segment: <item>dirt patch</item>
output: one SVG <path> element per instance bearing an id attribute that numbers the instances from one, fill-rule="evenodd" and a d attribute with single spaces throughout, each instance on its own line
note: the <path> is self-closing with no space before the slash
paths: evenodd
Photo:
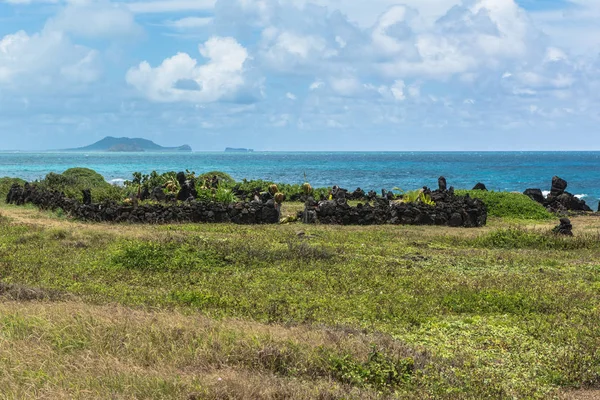
<path id="1" fill-rule="evenodd" d="M 566 400 L 600 400 L 600 390 L 579 390 L 577 391 L 572 391 L 565 394 L 563 398 Z"/>
<path id="2" fill-rule="evenodd" d="M 13 285 L 0 282 L 0 301 L 5 300 L 19 301 L 23 302 L 32 301 L 56 301 L 61 300 L 65 297 L 57 291 L 36 288 L 32 288 L 20 285 Z"/>

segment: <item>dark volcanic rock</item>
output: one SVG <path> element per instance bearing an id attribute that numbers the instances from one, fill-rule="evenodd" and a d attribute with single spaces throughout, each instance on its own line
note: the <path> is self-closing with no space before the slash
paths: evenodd
<path id="1" fill-rule="evenodd" d="M 480 182 L 475 185 L 472 190 L 479 190 L 486 191 L 488 190 L 484 184 Z"/>
<path id="2" fill-rule="evenodd" d="M 180 187 L 181 187 L 177 195 L 177 200 L 182 201 L 186 201 L 195 199 L 197 196 L 197 192 L 195 188 L 195 185 L 193 181 L 189 180 L 190 181 L 185 181 L 182 183 L 180 183 Z"/>
<path id="3" fill-rule="evenodd" d="M 155 187 L 150 194 L 150 199 L 155 201 L 162 202 L 166 201 L 166 196 L 162 188 L 160 187 Z"/>
<path id="4" fill-rule="evenodd" d="M 524 195 L 528 196 L 529 197 L 533 200 L 541 204 L 543 204 L 546 200 L 541 189 L 528 189 L 524 191 Z"/>
<path id="5" fill-rule="evenodd" d="M 176 178 L 178 182 L 182 187 L 186 180 L 186 176 L 184 172 L 179 172 L 178 174 L 177 172 Z"/>
<path id="6" fill-rule="evenodd" d="M 279 214 L 272 199 L 265 204 L 260 202 L 242 203 L 227 205 L 212 202 L 208 203 L 198 202 L 194 200 L 184 203 L 172 203 L 136 205 L 125 205 L 110 201 L 99 204 L 83 204 L 67 197 L 62 193 L 39 188 L 35 185 L 26 184 L 25 186 L 13 185 L 7 196 L 7 202 L 20 205 L 30 203 L 35 205 L 42 209 L 56 210 L 60 208 L 73 218 L 86 221 L 103 222 L 122 222 L 160 224 L 178 222 L 232 222 L 240 224 L 273 224 L 279 222 Z"/>
<path id="7" fill-rule="evenodd" d="M 357 188 L 351 195 L 350 193 L 350 199 L 355 200 L 362 200 L 366 198 L 366 193 L 361 188 Z"/>
<path id="8" fill-rule="evenodd" d="M 572 194 L 566 191 L 568 183 L 564 180 L 556 176 L 552 180 L 552 186 L 550 195 L 545 200 L 543 204 L 550 212 L 559 213 L 564 213 L 568 211 L 581 211 L 588 212 L 592 211 L 585 201 L 576 197 Z"/>
<path id="9" fill-rule="evenodd" d="M 567 236 L 573 236 L 572 227 L 573 229 L 571 222 L 568 218 L 561 218 L 560 220 L 560 224 L 556 226 L 553 230 L 554 233 Z"/>
<path id="10" fill-rule="evenodd" d="M 568 185 L 567 181 L 564 180 L 557 176 L 554 176 L 552 179 L 551 193 L 550 196 L 555 197 L 559 196 L 564 193 Z"/>
<path id="11" fill-rule="evenodd" d="M 322 201 L 317 204 L 307 202 L 305 212 L 300 215 L 308 223 L 336 224 L 341 225 L 370 225 L 393 224 L 424 225 L 443 225 L 461 227 L 479 227 L 485 225 L 487 218 L 487 210 L 484 204 L 480 200 L 456 196 L 447 191 L 436 191 L 432 192 L 428 189 L 424 189 L 424 193 L 430 193 L 432 199 L 436 202 L 435 206 L 419 203 L 408 203 L 390 201 L 387 196 L 375 198 L 373 207 L 369 204 L 359 204 L 355 207 L 351 207 L 344 198 L 331 201 Z"/>
<path id="12" fill-rule="evenodd" d="M 82 191 L 83 199 L 83 204 L 86 205 L 91 205 L 92 203 L 91 189 L 86 189 Z"/>
<path id="13" fill-rule="evenodd" d="M 437 189 L 441 192 L 443 192 L 447 190 L 447 182 L 445 177 L 442 176 L 438 178 L 438 185 L 439 189 Z"/>

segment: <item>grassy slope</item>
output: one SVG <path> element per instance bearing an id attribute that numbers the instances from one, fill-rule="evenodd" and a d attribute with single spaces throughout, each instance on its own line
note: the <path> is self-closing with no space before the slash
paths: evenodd
<path id="1" fill-rule="evenodd" d="M 402 398 L 550 398 L 565 389 L 600 385 L 600 265 L 600 244 L 597 239 L 600 220 L 590 217 L 574 219 L 576 239 L 556 239 L 546 233 L 554 223 L 525 223 L 527 230 L 493 219 L 491 226 L 477 231 L 434 227 L 368 227 L 180 225 L 154 227 L 86 225 L 58 219 L 31 209 L 1 206 L 0 238 L 0 281 L 43 289 L 37 293 L 15 286 L 0 288 L 0 297 L 25 299 L 48 298 L 41 302 L 0 302 L 0 384 L 11 397 L 82 398 L 183 398 L 195 393 L 201 398 L 317 398 L 366 398 L 393 393 Z M 300 238 L 296 231 L 303 230 L 309 238 Z"/>

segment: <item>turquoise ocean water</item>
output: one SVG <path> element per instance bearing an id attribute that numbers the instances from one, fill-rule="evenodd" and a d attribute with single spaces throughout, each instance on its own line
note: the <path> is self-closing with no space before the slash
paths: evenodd
<path id="1" fill-rule="evenodd" d="M 237 179 L 262 179 L 288 183 L 303 183 L 305 172 L 309 182 L 315 187 L 336 185 L 353 190 L 358 187 L 366 190 L 398 187 L 407 190 L 428 186 L 433 188 L 437 187 L 437 178 L 441 175 L 446 177 L 449 185 L 459 188 L 471 188 L 478 182 L 483 182 L 491 190 L 522 191 L 528 188 L 550 189 L 551 178 L 557 174 L 569 182 L 568 191 L 583 198 L 595 209 L 600 197 L 600 152 L 349 152 L 332 152 L 287 153 L 267 152 L 243 153 L 83 153 L 50 152 L 38 153 L 14 152 L 2 152 L 0 156 L 0 176 L 21 177 L 28 180 L 42 179 L 48 172 L 60 172 L 72 167 L 86 167 L 96 170 L 108 180 L 116 182 L 130 178 L 134 171 L 150 172 L 155 169 L 160 172 L 190 169 L 199 173 L 217 170 L 227 172 Z"/>

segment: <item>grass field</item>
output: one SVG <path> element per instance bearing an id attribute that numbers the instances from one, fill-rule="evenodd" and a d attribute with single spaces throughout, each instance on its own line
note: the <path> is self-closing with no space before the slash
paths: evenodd
<path id="1" fill-rule="evenodd" d="M 600 377 L 600 218 L 592 216 L 573 218 L 575 238 L 560 238 L 548 233 L 557 221 L 543 219 L 538 221 L 492 218 L 486 228 L 468 230 L 433 227 L 332 227 L 295 224 L 274 226 L 194 225 L 149 226 L 84 224 L 30 208 L 0 205 L 0 398 L 161 399 L 303 399 L 435 398 L 446 399 L 521 398 L 596 398 Z"/>

